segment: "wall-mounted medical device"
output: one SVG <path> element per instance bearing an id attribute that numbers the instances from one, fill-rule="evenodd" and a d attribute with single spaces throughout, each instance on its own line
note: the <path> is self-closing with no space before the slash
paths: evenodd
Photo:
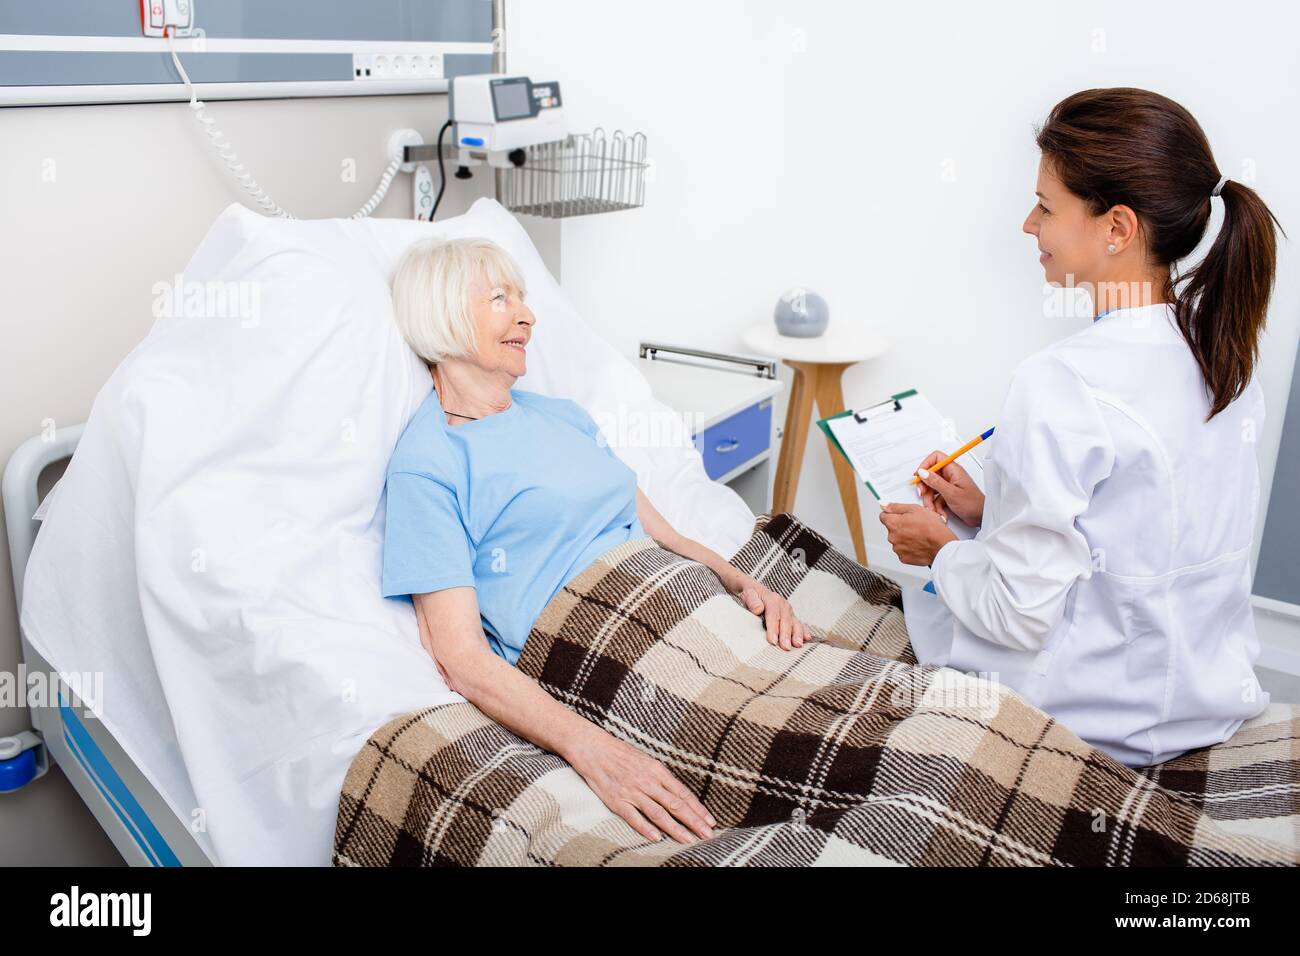
<path id="1" fill-rule="evenodd" d="M 445 158 L 457 160 L 456 178 L 470 178 L 472 167 L 486 164 L 495 170 L 497 199 L 512 211 L 550 218 L 562 218 L 635 208 L 645 204 L 646 138 L 643 134 L 606 133 L 600 127 L 590 133 L 572 133 L 566 128 L 559 82 L 535 82 L 526 76 L 495 73 L 454 77 L 450 85 L 449 117 L 433 145 L 403 145 L 404 170 L 413 170 L 417 162 L 438 161 L 441 181 L 431 204 L 416 196 L 416 218 L 433 218 L 446 186 Z M 454 127 L 451 142 L 444 151 L 444 136 Z"/>
<path id="2" fill-rule="evenodd" d="M 554 81 L 535 83 L 529 77 L 495 74 L 453 77 L 450 87 L 449 115 L 455 129 L 455 145 L 465 153 L 486 153 L 490 165 L 505 167 L 510 162 L 509 153 L 539 144 L 563 140 L 567 134 L 559 83 Z"/>

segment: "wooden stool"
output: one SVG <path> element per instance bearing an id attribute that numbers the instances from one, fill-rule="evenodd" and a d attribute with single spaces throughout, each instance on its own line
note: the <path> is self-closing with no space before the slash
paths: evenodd
<path id="1" fill-rule="evenodd" d="M 824 419 L 845 410 L 841 381 L 844 370 L 858 362 L 877 357 L 888 349 L 886 339 L 864 329 L 832 324 L 824 335 L 814 338 L 799 338 L 779 335 L 773 322 L 747 328 L 743 335 L 744 346 L 761 356 L 780 359 L 794 371 L 794 378 L 788 402 L 773 492 L 773 513 L 793 511 L 814 405 L 819 419 Z M 865 540 L 858 498 L 859 481 L 851 465 L 828 440 L 828 447 L 839 492 L 858 562 L 866 566 Z"/>

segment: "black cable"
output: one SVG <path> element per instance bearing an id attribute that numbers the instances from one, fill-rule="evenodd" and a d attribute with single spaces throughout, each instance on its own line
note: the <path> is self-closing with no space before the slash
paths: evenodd
<path id="1" fill-rule="evenodd" d="M 430 221 L 434 220 L 446 186 L 446 178 L 443 154 L 443 138 L 448 128 L 454 123 L 450 118 L 440 129 L 437 139 L 437 155 L 440 178 L 440 186 L 429 217 Z"/>

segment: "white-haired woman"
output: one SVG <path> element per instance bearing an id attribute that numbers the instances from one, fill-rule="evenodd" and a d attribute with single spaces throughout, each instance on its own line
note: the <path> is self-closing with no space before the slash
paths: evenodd
<path id="1" fill-rule="evenodd" d="M 715 821 L 697 799 L 665 766 L 568 709 L 514 667 L 537 615 L 561 588 L 609 548 L 649 535 L 659 546 L 706 565 L 755 614 L 764 618 L 769 642 L 788 651 L 811 637 L 784 599 L 726 562 L 719 554 L 675 531 L 637 488 L 635 476 L 600 439 L 597 425 L 578 404 L 512 388 L 526 369 L 526 351 L 536 319 L 524 301 L 525 285 L 512 259 L 499 247 L 484 239 L 424 240 L 410 248 L 399 265 L 393 288 L 398 325 L 406 341 L 429 366 L 434 388 L 403 433 L 388 468 L 383 583 L 385 597 L 412 597 L 423 642 L 451 687 L 500 724 L 567 760 L 609 808 L 651 841 L 665 833 L 684 843 L 711 835 Z"/>

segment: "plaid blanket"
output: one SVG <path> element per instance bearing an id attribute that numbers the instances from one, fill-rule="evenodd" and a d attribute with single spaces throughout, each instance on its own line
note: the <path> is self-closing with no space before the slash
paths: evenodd
<path id="1" fill-rule="evenodd" d="M 957 865 L 1290 865 L 1300 861 L 1300 709 L 1274 705 L 1225 743 L 1140 772 L 1126 768 L 1002 686 L 944 668 L 917 666 L 909 645 L 896 584 L 850 560 L 788 514 L 765 517 L 733 563 L 788 599 L 817 640 L 787 653 L 766 644 L 761 623 L 728 594 L 709 570 L 641 539 L 616 547 L 586 569 L 547 604 L 529 638 L 518 666 L 564 704 L 666 764 L 704 803 L 720 824 L 713 839 L 690 845 L 648 842 L 607 809 L 566 762 L 508 732 L 465 702 L 445 705 L 396 719 L 375 732 L 355 759 L 342 789 L 333 858 L 336 865 L 661 865 L 694 866 L 850 864 Z"/>

